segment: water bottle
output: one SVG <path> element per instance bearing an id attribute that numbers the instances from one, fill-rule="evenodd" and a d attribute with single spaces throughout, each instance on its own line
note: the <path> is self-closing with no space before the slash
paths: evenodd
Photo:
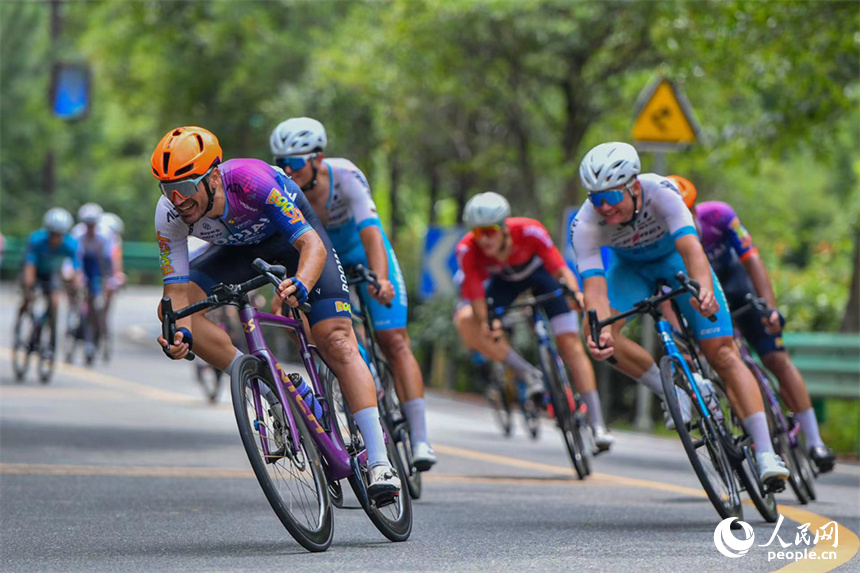
<path id="1" fill-rule="evenodd" d="M 318 421 L 322 422 L 324 419 L 322 406 L 316 397 L 312 389 L 303 379 L 299 373 L 291 373 L 289 376 L 290 380 L 307 406 L 311 413 L 315 416 Z"/>
<path id="2" fill-rule="evenodd" d="M 703 400 L 717 420 L 722 422 L 724 418 L 722 410 L 720 406 L 718 398 L 713 388 L 713 384 L 710 380 L 703 377 L 698 372 L 694 372 L 693 377 L 702 395 Z"/>

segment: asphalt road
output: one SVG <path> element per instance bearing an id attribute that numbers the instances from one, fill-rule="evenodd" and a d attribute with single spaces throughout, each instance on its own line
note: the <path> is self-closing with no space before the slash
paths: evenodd
<path id="1" fill-rule="evenodd" d="M 545 421 L 539 441 L 527 438 L 520 425 L 512 439 L 501 436 L 487 407 L 475 401 L 429 393 L 429 427 L 440 463 L 425 476 L 424 495 L 414 505 L 414 531 L 407 543 L 388 543 L 359 509 L 336 510 L 334 543 L 324 554 L 310 554 L 293 541 L 272 512 L 249 468 L 227 395 L 215 406 L 207 404 L 192 377 L 192 364 L 168 362 L 153 341 L 159 327 L 153 317 L 160 290 L 134 287 L 121 295 L 113 320 L 117 340 L 114 360 L 92 367 L 60 365 L 50 385 L 41 385 L 31 376 L 23 385 L 13 382 L 9 353 L 11 316 L 18 297 L 8 286 L 0 287 L 0 462 L 0 569 L 7 571 L 227 571 L 279 569 L 349 570 L 658 571 L 775 571 L 793 562 L 768 555 L 780 542 L 764 547 L 775 531 L 747 504 L 744 518 L 754 528 L 755 544 L 743 557 L 727 558 L 716 549 L 713 534 L 719 518 L 704 496 L 678 440 L 617 431 L 615 449 L 594 461 L 595 474 L 583 483 L 575 478 L 555 428 Z M 808 522 L 811 535 L 827 522 L 838 521 L 838 547 L 822 540 L 815 549 L 834 551 L 831 561 L 805 559 L 791 566 L 800 571 L 859 571 L 860 467 L 841 464 L 834 473 L 819 478 L 817 502 L 800 507 L 788 491 L 779 497 L 784 520 L 777 534 L 795 552 L 798 527 Z"/>

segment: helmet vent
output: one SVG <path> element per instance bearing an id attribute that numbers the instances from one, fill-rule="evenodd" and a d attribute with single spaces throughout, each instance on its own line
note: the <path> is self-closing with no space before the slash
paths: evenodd
<path id="1" fill-rule="evenodd" d="M 181 128 L 177 128 L 173 133 L 172 135 L 175 137 L 176 136 L 178 136 L 182 134 L 182 132 Z"/>
<path id="2" fill-rule="evenodd" d="M 195 134 L 199 147 L 201 153 L 204 149 L 204 143 L 202 138 L 199 134 Z"/>
<path id="3" fill-rule="evenodd" d="M 179 169 L 174 173 L 174 177 L 177 177 L 186 173 L 187 173 L 193 169 L 194 167 L 193 163 L 188 165 L 187 165 Z"/>
<path id="4" fill-rule="evenodd" d="M 170 152 L 165 152 L 163 155 L 163 172 L 166 176 L 168 173 L 168 169 L 170 157 Z"/>

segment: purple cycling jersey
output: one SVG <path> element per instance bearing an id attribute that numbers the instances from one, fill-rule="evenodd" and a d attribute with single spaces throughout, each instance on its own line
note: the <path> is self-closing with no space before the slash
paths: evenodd
<path id="1" fill-rule="evenodd" d="M 160 198 L 156 209 L 155 226 L 160 252 L 160 263 L 164 284 L 189 282 L 189 263 L 187 239 L 189 235 L 217 245 L 235 246 L 259 243 L 277 233 L 284 235 L 291 245 L 302 235 L 314 228 L 321 233 L 322 227 L 304 195 L 295 183 L 278 168 L 256 159 L 232 159 L 219 166 L 225 189 L 226 203 L 224 214 L 217 218 L 204 217 L 190 226 L 183 222 L 172 203 L 165 197 Z"/>
<path id="2" fill-rule="evenodd" d="M 716 274 L 721 277 L 736 271 L 739 267 L 744 268 L 739 263 L 758 252 L 752 241 L 750 234 L 742 224 L 731 206 L 722 202 L 712 201 L 700 203 L 696 207 L 696 217 L 700 236 L 703 247 Z"/>

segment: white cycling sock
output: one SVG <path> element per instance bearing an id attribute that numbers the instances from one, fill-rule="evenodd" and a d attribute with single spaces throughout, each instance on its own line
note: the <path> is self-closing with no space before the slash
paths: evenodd
<path id="1" fill-rule="evenodd" d="M 664 396 L 660 371 L 655 362 L 645 373 L 635 380 L 647 387 L 660 397 Z"/>
<path id="2" fill-rule="evenodd" d="M 752 439 L 756 450 L 757 455 L 765 453 L 773 453 L 773 449 L 770 435 L 766 417 L 764 412 L 757 412 L 744 419 L 742 423 L 745 429 Z"/>
<path id="3" fill-rule="evenodd" d="M 806 443 L 808 448 L 824 445 L 819 433 L 819 426 L 813 408 L 808 409 L 794 414 L 799 423 L 806 439 Z"/>
<path id="4" fill-rule="evenodd" d="M 352 415 L 362 435 L 368 455 L 368 463 L 369 467 L 385 464 L 390 465 L 387 455 L 383 433 L 377 406 L 362 409 Z"/>
<path id="5" fill-rule="evenodd" d="M 423 442 L 428 442 L 426 424 L 426 407 L 424 398 L 416 398 L 403 403 L 402 407 L 410 426 L 410 433 L 412 445 Z"/>
<path id="6" fill-rule="evenodd" d="M 526 377 L 541 372 L 531 364 L 511 347 L 509 350 L 504 360 L 504 363 L 522 377 Z"/>
<path id="7" fill-rule="evenodd" d="M 241 350 L 237 349 L 236 348 L 236 352 L 233 358 L 227 368 L 225 372 L 225 373 L 229 375 L 232 368 L 235 364 L 244 354 Z"/>
<path id="8" fill-rule="evenodd" d="M 581 398 L 585 403 L 588 409 L 588 418 L 590 426 L 605 426 L 602 414 L 599 396 L 597 391 L 595 390 L 581 394 Z"/>

